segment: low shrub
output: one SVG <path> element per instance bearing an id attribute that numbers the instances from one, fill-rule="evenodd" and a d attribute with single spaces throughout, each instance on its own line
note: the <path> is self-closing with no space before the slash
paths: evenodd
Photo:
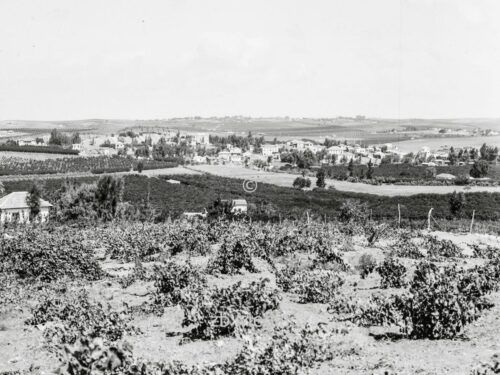
<path id="1" fill-rule="evenodd" d="M 361 278 L 364 279 L 375 270 L 375 269 L 377 265 L 376 259 L 371 255 L 366 253 L 362 255 L 361 256 L 356 267 L 359 270 Z"/>
<path id="2" fill-rule="evenodd" d="M 90 250 L 88 249 L 77 239 L 58 231 L 51 233 L 35 228 L 26 228 L 12 237 L 3 236 L 0 240 L 0 272 L 12 273 L 23 279 L 34 279 L 45 282 L 52 282 L 61 278 L 66 277 L 73 279 L 96 280 L 102 277 L 104 273 Z"/>
<path id="3" fill-rule="evenodd" d="M 500 374 L 500 355 L 498 354 L 494 354 L 488 362 L 485 362 L 478 365 L 471 371 L 470 375 L 487 375 Z"/>
<path id="4" fill-rule="evenodd" d="M 492 259 L 500 257 L 500 248 L 497 248 L 490 245 L 485 245 L 473 244 L 469 246 L 471 246 L 473 250 L 473 256 L 477 258 L 481 258 Z"/>
<path id="5" fill-rule="evenodd" d="M 396 242 L 392 247 L 390 255 L 394 257 L 408 258 L 413 259 L 419 259 L 424 258 L 424 254 L 420 251 L 416 244 L 412 242 L 412 235 L 408 232 L 403 232 L 398 234 L 398 237 Z"/>
<path id="6" fill-rule="evenodd" d="M 258 324 L 255 319 L 262 317 L 266 311 L 278 309 L 280 297 L 276 290 L 267 289 L 268 279 L 264 279 L 259 282 L 254 282 L 244 287 L 241 282 L 226 288 L 215 288 L 209 291 L 189 290 L 184 294 L 180 305 L 184 313 L 183 326 L 196 325 L 188 334 L 189 337 L 205 339 L 212 339 L 224 336 L 239 334 Z"/>
<path id="7" fill-rule="evenodd" d="M 433 339 L 454 338 L 462 331 L 465 325 L 477 319 L 481 311 L 493 306 L 485 297 L 485 294 L 495 289 L 498 284 L 498 276 L 494 267 L 488 266 L 465 270 L 454 267 L 440 268 L 434 264 L 425 262 L 418 265 L 410 286 L 410 294 L 402 297 L 403 303 L 402 312 L 412 338 L 428 338 Z"/>
<path id="8" fill-rule="evenodd" d="M 105 309 L 101 303 L 91 303 L 85 291 L 81 291 L 73 296 L 64 295 L 56 298 L 52 295 L 45 295 L 32 310 L 32 317 L 27 320 L 25 324 L 37 326 L 45 325 L 44 336 L 49 343 L 64 344 L 73 344 L 81 335 L 92 338 L 100 337 L 110 341 L 115 341 L 123 338 L 125 333 L 132 333 L 138 331 L 129 325 L 129 318 L 126 311 L 120 312 L 112 311 L 108 305 Z"/>
<path id="9" fill-rule="evenodd" d="M 376 270 L 379 274 L 381 278 L 381 288 L 401 288 L 406 285 L 405 278 L 406 271 L 406 267 L 397 260 L 391 257 L 389 257 L 384 260 L 384 262 L 377 267 Z"/>
<path id="10" fill-rule="evenodd" d="M 133 358 L 131 345 L 125 343 L 121 344 L 109 343 L 97 338 L 81 337 L 75 345 L 66 345 L 59 355 L 62 364 L 58 373 L 87 375 L 94 374 L 108 374 L 112 375 L 127 374 L 137 374 L 150 375 L 154 374 L 175 375 L 272 375 L 276 374 L 291 375 L 300 374 L 317 367 L 322 363 L 333 359 L 336 354 L 332 343 L 333 333 L 325 330 L 321 325 L 314 327 L 308 325 L 299 328 L 294 322 L 288 322 L 274 328 L 271 340 L 265 342 L 255 333 L 246 337 L 243 347 L 236 357 L 219 364 L 187 365 L 179 361 L 168 361 L 157 363 L 141 361 Z"/>
<path id="11" fill-rule="evenodd" d="M 332 246 L 330 246 L 322 241 L 321 240 L 317 247 L 316 251 L 317 255 L 313 262 L 313 268 L 324 268 L 336 270 L 341 271 L 346 271 L 350 270 L 350 266 L 344 262 L 342 258 Z"/>
<path id="12" fill-rule="evenodd" d="M 317 270 L 313 271 L 305 270 L 299 270 L 295 268 L 287 268 L 278 272 L 276 278 L 276 283 L 283 291 L 295 293 L 299 296 L 299 303 L 328 303 L 335 294 L 338 293 L 338 289 L 344 284 L 345 280 L 336 272 L 328 270 Z"/>
<path id="13" fill-rule="evenodd" d="M 461 249 L 450 240 L 441 240 L 433 236 L 428 236 L 425 241 L 425 246 L 428 250 L 428 256 L 435 259 L 444 258 L 448 258 L 463 257 Z"/>
<path id="14" fill-rule="evenodd" d="M 226 239 L 221 245 L 220 249 L 210 261 L 207 268 L 207 272 L 211 274 L 220 274 L 231 275 L 239 273 L 244 269 L 250 272 L 258 272 L 252 260 L 252 255 L 250 249 L 243 241 L 239 240 Z"/>
<path id="15" fill-rule="evenodd" d="M 170 251 L 172 255 L 176 255 L 182 252 L 191 255 L 199 255 L 203 256 L 210 253 L 210 244 L 207 238 L 207 233 L 199 228 L 195 227 L 183 228 L 176 231 L 170 235 Z"/>
<path id="16" fill-rule="evenodd" d="M 183 292 L 188 288 L 192 290 L 197 290 L 206 286 L 206 279 L 202 273 L 191 264 L 188 262 L 182 264 L 178 264 L 171 261 L 155 268 L 155 275 L 154 273 L 156 290 L 155 297 L 155 303 L 165 306 L 177 305 L 181 301 Z"/>

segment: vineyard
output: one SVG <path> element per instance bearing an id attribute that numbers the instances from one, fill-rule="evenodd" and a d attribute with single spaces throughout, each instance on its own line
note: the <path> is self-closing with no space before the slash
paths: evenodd
<path id="1" fill-rule="evenodd" d="M 347 211 L 341 213 L 338 221 L 284 221 L 277 223 L 217 220 L 206 222 L 177 222 L 155 223 L 122 221 L 99 224 L 95 227 L 59 225 L 4 230 L 0 242 L 0 370 L 13 373 L 122 374 L 326 374 L 413 374 L 417 373 L 498 374 L 498 339 L 500 304 L 500 238 L 488 235 L 463 235 L 402 229 L 384 223 L 372 222 Z"/>
<path id="2" fill-rule="evenodd" d="M 19 175 L 37 175 L 67 173 L 78 173 L 87 172 L 96 174 L 118 172 L 126 172 L 132 170 L 137 170 L 138 160 L 118 157 L 79 157 L 41 160 L 34 160 L 12 157 L 0 157 L 0 176 Z M 151 169 L 169 168 L 177 166 L 177 163 L 149 160 L 142 161 L 144 170 Z"/>

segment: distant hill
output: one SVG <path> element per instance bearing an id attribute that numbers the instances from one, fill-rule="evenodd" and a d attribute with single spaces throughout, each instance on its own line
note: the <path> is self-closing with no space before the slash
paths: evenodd
<path id="1" fill-rule="evenodd" d="M 195 131 L 222 134 L 234 133 L 240 135 L 246 134 L 250 131 L 255 135 L 262 135 L 271 139 L 275 137 L 280 139 L 295 138 L 319 139 L 327 137 L 361 141 L 374 143 L 391 142 L 396 142 L 414 138 L 421 138 L 425 132 L 437 128 L 454 130 L 479 128 L 500 131 L 500 119 L 406 119 L 400 120 L 375 118 L 351 117 L 324 118 L 326 119 L 278 117 L 274 118 L 254 118 L 237 116 L 223 117 L 202 118 L 198 117 L 150 120 L 93 119 L 69 121 L 26 121 L 22 120 L 0 121 L 0 129 L 20 129 L 37 131 L 54 128 L 70 131 L 78 130 L 82 132 L 110 133 L 117 132 L 123 129 L 155 130 L 155 128 L 165 128 L 188 131 Z"/>

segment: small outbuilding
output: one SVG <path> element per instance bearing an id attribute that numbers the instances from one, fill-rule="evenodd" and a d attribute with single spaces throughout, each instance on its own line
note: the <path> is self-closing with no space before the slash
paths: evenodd
<path id="1" fill-rule="evenodd" d="M 244 199 L 235 199 L 233 200 L 232 201 L 232 207 L 231 211 L 234 213 L 244 213 L 246 214 L 248 210 L 248 205 L 246 200 Z"/>
<path id="2" fill-rule="evenodd" d="M 444 180 L 451 181 L 457 178 L 457 177 L 451 174 L 443 173 L 437 175 L 436 176 L 435 178 L 438 180 Z"/>
<path id="3" fill-rule="evenodd" d="M 15 223 L 30 223 L 30 209 L 27 203 L 28 192 L 13 192 L 1 198 L 0 199 L 0 223 L 3 224 L 8 222 Z M 42 223 L 48 220 L 49 215 L 52 204 L 40 198 L 40 208 L 39 219 Z"/>

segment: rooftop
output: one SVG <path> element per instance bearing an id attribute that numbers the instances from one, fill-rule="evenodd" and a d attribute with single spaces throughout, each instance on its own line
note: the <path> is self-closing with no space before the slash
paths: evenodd
<path id="1" fill-rule="evenodd" d="M 1 198 L 0 199 L 0 210 L 5 209 L 28 208 L 30 207 L 27 204 L 26 199 L 28 195 L 28 192 L 13 192 Z M 52 207 L 52 204 L 40 198 L 40 207 L 43 208 L 48 207 Z"/>

